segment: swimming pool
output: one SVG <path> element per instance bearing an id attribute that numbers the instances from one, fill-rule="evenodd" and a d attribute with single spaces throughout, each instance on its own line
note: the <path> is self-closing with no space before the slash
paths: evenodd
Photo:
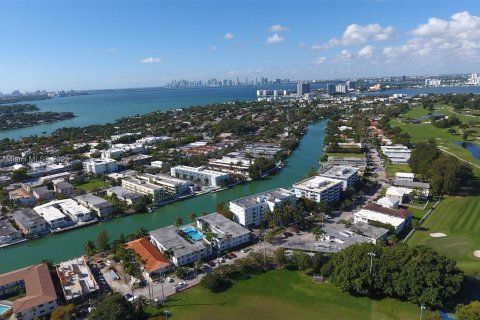
<path id="1" fill-rule="evenodd" d="M 198 241 L 202 239 L 203 238 L 203 234 L 201 232 L 194 228 L 190 226 L 189 226 L 181 228 L 181 229 L 192 241 Z"/>
<path id="2" fill-rule="evenodd" d="M 7 312 L 9 310 L 10 310 L 11 307 L 10 306 L 2 305 L 0 303 L 0 316 Z"/>

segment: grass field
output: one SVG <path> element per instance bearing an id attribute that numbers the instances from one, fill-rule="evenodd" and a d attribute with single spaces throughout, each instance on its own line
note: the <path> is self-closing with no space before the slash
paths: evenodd
<path id="1" fill-rule="evenodd" d="M 373 319 L 377 320 L 410 319 L 418 319 L 419 307 L 413 304 L 392 299 L 375 300 L 353 297 L 341 292 L 333 284 L 321 284 L 313 282 L 311 278 L 300 272 L 281 270 L 275 270 L 234 284 L 232 288 L 223 293 L 214 294 L 199 286 L 188 290 L 173 297 L 167 303 L 165 309 L 169 311 L 171 319 L 222 320 L 226 319 L 233 320 L 254 319 L 271 320 L 294 319 L 298 320 L 323 319 L 341 319 L 358 320 Z"/>
<path id="2" fill-rule="evenodd" d="M 479 166 L 479 167 L 473 166 L 474 173 L 480 175 L 480 160 L 473 157 L 469 151 L 454 143 L 456 141 L 462 141 L 462 137 L 459 133 L 453 135 L 447 132 L 448 129 L 437 128 L 428 123 L 411 124 L 403 123 L 397 119 L 391 119 L 391 125 L 400 127 L 411 136 L 411 142 L 416 143 L 431 139 L 435 139 L 439 147 L 456 155 L 462 159 L 468 161 L 473 164 Z M 418 107 L 412 109 L 401 117 L 404 119 L 408 117 L 412 118 L 426 112 L 423 108 Z M 433 111 L 440 112 L 447 115 L 452 114 L 451 108 L 441 105 Z M 458 132 L 461 132 L 457 126 L 453 128 Z M 473 116 L 474 120 L 478 117 Z M 472 117 L 468 117 L 471 121 Z M 474 140 L 472 137 L 470 140 Z"/>
<path id="3" fill-rule="evenodd" d="M 387 178 L 395 178 L 395 173 L 400 172 L 405 172 L 410 173 L 411 171 L 411 169 L 408 164 L 388 164 L 387 162 L 386 167 Z"/>
<path id="4" fill-rule="evenodd" d="M 421 226 L 425 229 L 415 231 L 408 243 L 412 245 L 426 245 L 451 258 L 455 259 L 462 270 L 469 274 L 480 273 L 480 259 L 473 256 L 473 250 L 480 250 L 480 196 L 470 196 L 468 197 L 449 197 L 443 200 L 431 213 Z M 439 232 L 444 233 L 448 236 L 441 238 L 433 238 L 428 235 L 434 232 Z"/>
<path id="5" fill-rule="evenodd" d="M 91 179 L 91 180 L 83 184 L 81 184 L 74 187 L 76 187 L 81 189 L 87 192 L 91 191 L 91 190 L 105 187 L 109 187 L 111 184 L 108 180 L 104 182 L 102 180 L 98 179 Z"/>

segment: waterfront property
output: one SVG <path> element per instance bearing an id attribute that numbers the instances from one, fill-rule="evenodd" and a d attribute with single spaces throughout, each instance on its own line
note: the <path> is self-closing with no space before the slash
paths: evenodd
<path id="1" fill-rule="evenodd" d="M 59 194 L 64 195 L 70 195 L 74 193 L 74 189 L 73 185 L 68 182 L 64 181 L 59 181 L 55 183 L 54 184 L 54 191 Z"/>
<path id="2" fill-rule="evenodd" d="M 126 243 L 126 247 L 135 251 L 142 264 L 144 271 L 149 278 L 154 274 L 162 275 L 168 272 L 172 269 L 172 265 L 156 247 L 145 238 L 134 240 Z"/>
<path id="3" fill-rule="evenodd" d="M 336 166 L 345 166 L 354 167 L 359 169 L 359 171 L 364 172 L 367 166 L 367 161 L 365 157 L 364 156 L 360 157 L 345 157 L 329 156 L 327 162 L 325 163 L 325 167 Z"/>
<path id="4" fill-rule="evenodd" d="M 94 211 L 100 217 L 106 217 L 113 213 L 113 208 L 111 204 L 107 201 L 99 197 L 89 193 L 74 197 L 75 200 L 82 205 Z"/>
<path id="5" fill-rule="evenodd" d="M 295 192 L 297 198 L 304 197 L 318 203 L 321 202 L 327 202 L 331 203 L 334 202 L 339 201 L 343 183 L 341 180 L 333 179 L 319 176 L 315 176 L 296 183 L 293 185 Z"/>
<path id="6" fill-rule="evenodd" d="M 391 225 L 394 229 L 395 234 L 398 234 L 404 230 L 409 224 L 412 218 L 412 213 L 405 209 L 398 209 L 386 208 L 374 203 L 370 203 L 362 209 L 355 213 L 354 214 L 354 223 L 361 222 L 368 223 L 374 221 L 389 225 Z"/>
<path id="7" fill-rule="evenodd" d="M 16 242 L 22 239 L 22 235 L 20 231 L 14 228 L 10 222 L 6 219 L 0 219 L 0 245 L 4 245 Z"/>
<path id="8" fill-rule="evenodd" d="M 395 144 L 397 145 L 384 146 L 380 147 L 384 155 L 389 159 L 391 163 L 398 164 L 406 164 L 410 158 L 411 154 L 411 150 L 407 147 L 400 144 Z"/>
<path id="9" fill-rule="evenodd" d="M 172 197 L 177 197 L 185 195 L 191 194 L 191 187 L 194 185 L 191 181 L 179 179 L 177 178 L 162 174 L 142 174 L 137 176 L 137 178 L 145 180 L 152 184 L 158 185 L 164 189 L 165 193 Z"/>
<path id="10" fill-rule="evenodd" d="M 0 299 L 6 299 L 8 302 L 8 297 L 14 296 L 24 291 L 26 295 L 12 301 L 13 314 L 13 319 L 24 320 L 32 320 L 37 317 L 42 317 L 47 315 L 57 308 L 57 297 L 47 264 L 40 264 L 27 267 L 6 273 L 0 275 Z"/>
<path id="11" fill-rule="evenodd" d="M 169 250 L 173 251 L 172 261 L 177 267 L 192 263 L 198 260 L 211 255 L 212 253 L 212 247 L 202 241 L 189 241 L 182 237 L 175 226 L 170 226 L 158 229 L 157 229 L 150 232 L 151 242 L 162 252 Z"/>
<path id="12" fill-rule="evenodd" d="M 46 220 L 48 224 L 50 229 L 54 229 L 61 228 L 65 227 L 71 224 L 71 222 L 64 213 L 53 205 L 48 204 L 41 205 L 33 208 L 36 212 Z"/>
<path id="13" fill-rule="evenodd" d="M 17 189 L 9 192 L 9 198 L 14 204 L 22 206 L 28 206 L 33 204 L 36 202 L 36 198 L 31 194 L 24 189 L 23 188 L 19 188 Z"/>
<path id="14" fill-rule="evenodd" d="M 88 265 L 84 256 L 61 262 L 57 267 L 57 274 L 59 278 L 65 298 L 66 302 L 82 302 L 92 294 L 98 291 L 99 287 Z"/>
<path id="15" fill-rule="evenodd" d="M 30 235 L 34 236 L 43 234 L 48 232 L 48 224 L 46 220 L 34 210 L 30 208 L 23 208 L 25 209 L 20 209 L 13 212 L 12 216 L 15 222 L 22 232 L 26 235 Z"/>
<path id="16" fill-rule="evenodd" d="M 296 198 L 295 193 L 289 191 L 281 188 L 277 188 L 272 190 L 234 200 L 229 203 L 229 210 L 233 213 L 234 217 L 233 216 L 234 221 L 245 227 L 251 227 L 258 226 L 264 219 L 266 211 L 272 211 L 276 208 L 284 206 L 287 202 L 294 206 L 296 205 Z"/>
<path id="17" fill-rule="evenodd" d="M 47 188 L 48 187 L 43 186 L 41 187 L 35 188 L 32 190 L 32 194 L 34 195 L 36 199 L 41 200 L 49 200 L 53 198 L 54 196 L 54 191 Z"/>
<path id="18" fill-rule="evenodd" d="M 83 162 L 83 168 L 86 173 L 91 173 L 96 175 L 100 175 L 106 173 L 116 172 L 118 169 L 118 164 L 116 160 L 112 159 L 102 158 L 104 159 L 90 159 L 86 161 Z"/>
<path id="19" fill-rule="evenodd" d="M 165 190 L 161 187 L 150 183 L 144 180 L 135 178 L 128 178 L 122 180 L 122 187 L 128 190 L 139 194 L 144 195 L 151 197 L 152 203 L 158 205 L 165 200 Z"/>
<path id="20" fill-rule="evenodd" d="M 323 171 L 319 176 L 334 179 L 342 181 L 342 189 L 345 190 L 348 188 L 353 186 L 358 179 L 358 173 L 359 169 L 355 167 L 343 166 L 333 166 Z"/>
<path id="21" fill-rule="evenodd" d="M 106 192 L 107 196 L 111 197 L 115 197 L 119 200 L 123 201 L 129 205 L 140 203 L 142 199 L 142 195 L 128 190 L 126 188 L 119 186 L 115 186 L 110 188 L 106 189 Z"/>
<path id="22" fill-rule="evenodd" d="M 220 214 L 216 213 L 212 213 L 207 215 L 197 218 L 197 227 L 204 231 L 206 240 L 212 243 L 215 249 L 222 251 L 247 243 L 251 241 L 251 232 L 247 229 L 234 222 Z"/>
<path id="23" fill-rule="evenodd" d="M 202 167 L 176 166 L 171 168 L 171 175 L 174 177 L 186 180 L 190 180 L 195 183 L 199 183 L 206 186 L 213 187 L 218 187 L 227 185 L 230 178 L 229 174 L 223 172 L 206 169 Z"/>

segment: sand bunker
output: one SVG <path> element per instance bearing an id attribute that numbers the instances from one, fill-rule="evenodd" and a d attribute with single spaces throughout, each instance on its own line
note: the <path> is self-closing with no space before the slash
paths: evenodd
<path id="1" fill-rule="evenodd" d="M 430 233 L 429 235 L 432 237 L 437 238 L 442 237 L 446 237 L 447 235 L 443 233 Z"/>
<path id="2" fill-rule="evenodd" d="M 480 259 L 480 250 L 475 250 L 473 253 L 473 254 L 475 257 L 479 257 Z"/>

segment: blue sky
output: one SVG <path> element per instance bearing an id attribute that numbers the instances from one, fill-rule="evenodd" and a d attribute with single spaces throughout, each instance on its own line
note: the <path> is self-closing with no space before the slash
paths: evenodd
<path id="1" fill-rule="evenodd" d="M 259 77 L 301 79 L 324 79 L 369 76 L 480 72 L 480 5 L 474 1 L 265 1 L 176 1 L 121 2 L 111 1 L 16 2 L 0 1 L 0 91 L 43 89 L 49 90 L 156 86 L 173 79 L 199 80 L 211 77 L 241 79 Z"/>

